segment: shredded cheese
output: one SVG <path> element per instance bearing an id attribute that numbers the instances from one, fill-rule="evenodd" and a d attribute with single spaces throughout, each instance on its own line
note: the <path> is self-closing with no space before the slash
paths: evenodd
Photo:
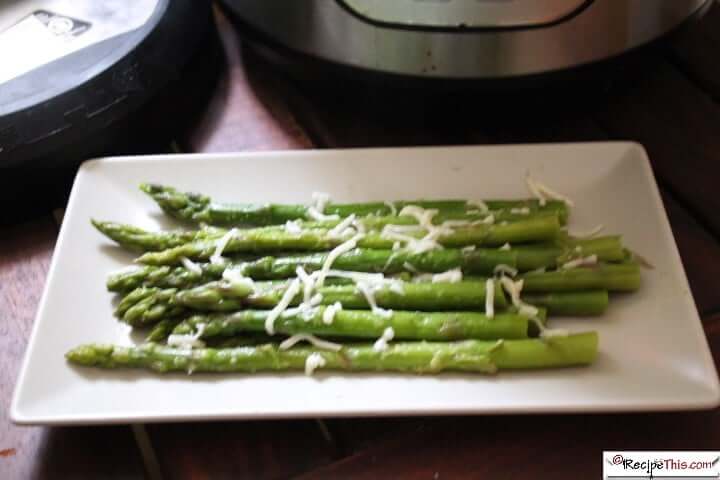
<path id="1" fill-rule="evenodd" d="M 606 228 L 603 224 L 600 224 L 595 227 L 589 231 L 580 233 L 573 233 L 572 236 L 580 238 L 591 238 L 596 236 L 600 233 Z"/>
<path id="2" fill-rule="evenodd" d="M 347 234 L 346 230 L 352 231 L 354 234 L 354 229 L 349 228 L 355 222 L 356 216 L 355 214 L 351 214 L 335 226 L 335 227 L 328 231 L 328 236 L 335 237 L 340 237 Z"/>
<path id="3" fill-rule="evenodd" d="M 510 211 L 511 214 L 524 215 L 529 215 L 530 211 L 529 207 L 524 207 L 520 208 L 511 208 Z"/>
<path id="4" fill-rule="evenodd" d="M 384 203 L 390 210 L 390 215 L 395 216 L 397 215 L 397 209 L 394 203 L 390 201 L 385 201 Z"/>
<path id="5" fill-rule="evenodd" d="M 567 262 L 562 265 L 560 269 L 573 269 L 578 267 L 597 264 L 598 260 L 598 256 L 594 254 L 589 256 L 575 259 Z"/>
<path id="6" fill-rule="evenodd" d="M 526 184 L 531 193 L 537 198 L 538 198 L 540 206 L 545 206 L 548 199 L 563 201 L 567 205 L 571 207 L 574 206 L 574 202 L 568 197 L 552 189 L 532 178 L 528 172 L 525 178 Z"/>
<path id="7" fill-rule="evenodd" d="M 468 202 L 467 201 L 467 205 L 477 207 L 477 209 L 481 212 L 485 212 L 489 211 L 489 208 L 487 204 L 482 200 L 477 200 Z"/>
<path id="8" fill-rule="evenodd" d="M 365 235 L 359 232 L 352 238 L 336 247 L 330 251 L 317 276 L 317 279 L 315 284 L 316 288 L 322 287 L 325 279 L 335 260 L 341 255 L 348 252 L 356 247 L 359 240 Z"/>
<path id="9" fill-rule="evenodd" d="M 406 226 L 388 225 L 382 230 L 381 237 L 403 242 L 406 248 L 413 253 L 422 253 L 437 249 L 442 249 L 442 247 L 437 241 L 440 236 L 452 233 L 452 230 L 443 226 L 437 226 L 432 223 L 432 219 L 439 211 L 435 209 L 424 209 L 418 206 L 412 205 L 408 205 L 403 208 L 398 215 L 403 216 L 413 216 L 417 221 L 419 226 Z M 419 239 L 403 233 L 407 232 L 418 231 L 420 228 L 426 231 L 425 235 Z"/>
<path id="10" fill-rule="evenodd" d="M 495 223 L 495 216 L 491 214 L 492 215 L 489 215 L 483 219 L 475 222 L 472 223 L 474 224 L 482 224 L 491 225 Z"/>
<path id="11" fill-rule="evenodd" d="M 203 323 L 198 323 L 196 326 L 196 330 L 194 334 L 170 334 L 167 340 L 167 345 L 170 346 L 185 350 L 189 350 L 195 348 L 205 348 L 205 343 L 200 339 L 205 329 L 206 325 Z"/>
<path id="12" fill-rule="evenodd" d="M 242 271 L 242 267 L 228 267 L 223 271 L 222 278 L 231 284 L 236 285 L 244 285 L 255 291 L 255 284 L 252 278 L 244 276 Z"/>
<path id="13" fill-rule="evenodd" d="M 287 232 L 294 235 L 302 233 L 302 228 L 298 221 L 296 220 L 288 220 L 285 224 L 284 228 L 286 232 Z"/>
<path id="14" fill-rule="evenodd" d="M 475 246 L 477 245 L 468 245 L 470 246 L 463 247 L 461 250 L 462 253 L 469 253 L 475 251 L 477 247 Z"/>
<path id="15" fill-rule="evenodd" d="M 315 352 L 307 356 L 305 363 L 305 375 L 311 376 L 317 368 L 325 367 L 326 361 L 321 354 Z"/>
<path id="16" fill-rule="evenodd" d="M 408 271 L 415 274 L 419 274 L 420 273 L 412 264 L 408 262 L 404 262 L 403 265 L 404 268 Z"/>
<path id="17" fill-rule="evenodd" d="M 228 244 L 232 238 L 238 231 L 236 228 L 232 228 L 219 239 L 216 243 L 216 247 L 214 252 L 209 259 L 212 264 L 218 264 L 223 262 L 222 255 Z"/>
<path id="18" fill-rule="evenodd" d="M 499 246 L 499 250 L 503 251 L 507 251 L 511 250 L 511 246 L 510 243 L 506 243 L 500 247 Z"/>
<path id="19" fill-rule="evenodd" d="M 441 273 L 432 275 L 431 283 L 440 283 L 444 282 L 453 283 L 461 282 L 463 278 L 463 274 L 461 268 L 457 268 Z"/>
<path id="20" fill-rule="evenodd" d="M 384 329 L 384 330 L 380 338 L 375 342 L 373 346 L 373 350 L 377 352 L 383 352 L 387 350 L 389 341 L 393 340 L 395 333 L 393 327 L 388 327 Z"/>
<path id="21" fill-rule="evenodd" d="M 515 277 L 518 273 L 517 269 L 505 264 L 499 264 L 495 266 L 493 271 L 495 275 L 506 275 L 511 277 Z"/>
<path id="22" fill-rule="evenodd" d="M 342 345 L 321 339 L 311 334 L 295 334 L 282 342 L 279 346 L 280 350 L 285 350 L 289 349 L 301 341 L 305 341 L 318 348 L 331 351 L 337 352 L 342 349 Z"/>
<path id="23" fill-rule="evenodd" d="M 314 207 L 309 207 L 307 210 L 307 216 L 311 219 L 319 222 L 326 221 L 332 221 L 340 219 L 339 215 L 334 214 L 332 215 L 326 215 L 320 212 Z"/>
<path id="24" fill-rule="evenodd" d="M 313 192 L 311 195 L 312 201 L 312 205 L 318 212 L 324 213 L 326 207 L 330 200 L 330 194 L 323 192 Z"/>
<path id="25" fill-rule="evenodd" d="M 277 319 L 287 308 L 294 298 L 300 291 L 301 285 L 300 280 L 296 278 L 291 281 L 278 304 L 268 313 L 265 322 L 265 330 L 270 335 L 274 335 L 275 332 L 274 327 L 274 323 Z"/>
<path id="26" fill-rule="evenodd" d="M 301 265 L 296 268 L 296 273 L 297 277 L 303 285 L 303 303 L 309 303 L 312 295 L 312 292 L 315 287 L 315 282 L 313 278 L 309 275 L 307 273 Z"/>
<path id="27" fill-rule="evenodd" d="M 486 315 L 489 319 L 494 317 L 494 304 L 495 288 L 495 284 L 493 279 L 486 279 L 485 300 L 485 307 Z"/>
<path id="28" fill-rule="evenodd" d="M 329 325 L 333 323 L 335 316 L 337 312 L 342 311 L 343 308 L 341 302 L 335 302 L 335 303 L 325 308 L 322 318 L 324 324 Z"/>
<path id="29" fill-rule="evenodd" d="M 180 260 L 183 266 L 189 271 L 199 276 L 202 275 L 202 268 L 197 264 L 192 261 L 188 258 L 183 256 Z"/>
<path id="30" fill-rule="evenodd" d="M 520 294 L 522 290 L 524 282 L 523 280 L 514 281 L 508 277 L 503 276 L 499 278 L 499 279 L 503 288 L 511 297 L 512 305 L 519 306 L 521 301 L 520 298 Z"/>
<path id="31" fill-rule="evenodd" d="M 376 300 L 374 296 L 375 291 L 378 287 L 375 285 L 370 285 L 363 281 L 355 283 L 357 288 L 364 296 L 366 300 L 371 308 L 372 313 L 385 318 L 390 318 L 393 314 L 392 310 L 385 309 L 381 308 L 377 305 Z"/>

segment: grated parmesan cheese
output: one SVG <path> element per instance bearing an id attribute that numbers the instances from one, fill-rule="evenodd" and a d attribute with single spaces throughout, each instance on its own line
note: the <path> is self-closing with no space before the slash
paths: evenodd
<path id="1" fill-rule="evenodd" d="M 506 243 L 500 247 L 499 246 L 499 250 L 504 251 L 509 251 L 511 250 L 511 246 L 510 243 Z"/>
<path id="2" fill-rule="evenodd" d="M 244 285 L 255 291 L 255 284 L 252 278 L 247 277 L 243 275 L 242 268 L 234 267 L 228 267 L 223 271 L 222 278 L 231 284 L 236 285 Z"/>
<path id="3" fill-rule="evenodd" d="M 485 307 L 486 315 L 489 319 L 494 317 L 494 304 L 495 288 L 495 284 L 493 279 L 486 279 L 486 289 L 485 293 L 486 297 L 485 302 Z"/>
<path id="4" fill-rule="evenodd" d="M 300 291 L 301 285 L 300 280 L 296 278 L 291 281 L 281 299 L 278 303 L 268 314 L 265 321 L 265 330 L 270 335 L 274 335 L 274 323 L 277 319 L 287 308 L 294 298 Z"/>
<path id="5" fill-rule="evenodd" d="M 307 210 L 307 216 L 311 219 L 319 222 L 326 221 L 332 221 L 340 219 L 339 215 L 334 214 L 332 215 L 326 215 L 320 212 L 314 207 L 309 207 Z"/>
<path id="6" fill-rule="evenodd" d="M 356 216 L 355 214 L 351 214 L 335 226 L 335 227 L 328 231 L 328 236 L 335 237 L 341 237 L 347 234 L 347 230 L 350 232 L 355 233 L 354 229 L 349 228 L 355 222 Z"/>
<path id="7" fill-rule="evenodd" d="M 562 265 L 560 269 L 573 269 L 578 267 L 597 264 L 598 260 L 598 256 L 594 254 L 589 256 L 575 259 L 567 262 Z"/>
<path id="8" fill-rule="evenodd" d="M 325 308 L 322 318 L 324 324 L 328 325 L 332 324 L 334 320 L 335 314 L 343 309 L 341 302 L 335 302 L 335 303 Z"/>
<path id="9" fill-rule="evenodd" d="M 510 213 L 512 214 L 525 215 L 529 215 L 530 211 L 529 207 L 523 207 L 521 208 L 514 208 L 510 209 Z"/>
<path id="10" fill-rule="evenodd" d="M 342 345 L 321 339 L 311 334 L 304 334 L 296 334 L 283 341 L 278 347 L 282 350 L 286 350 L 292 347 L 301 341 L 305 341 L 320 349 L 328 350 L 336 352 L 340 351 L 342 349 Z"/>
<path id="11" fill-rule="evenodd" d="M 392 310 L 381 308 L 377 305 L 376 300 L 374 296 L 375 290 L 378 288 L 377 285 L 370 285 L 364 281 L 356 282 L 357 289 L 363 294 L 371 308 L 372 313 L 385 318 L 390 318 L 393 314 Z"/>
<path id="12" fill-rule="evenodd" d="M 396 216 L 398 212 L 396 207 L 394 203 L 390 201 L 385 201 L 384 203 L 390 210 L 390 215 L 395 216 Z"/>
<path id="13" fill-rule="evenodd" d="M 330 200 L 330 194 L 323 192 L 314 192 L 311 194 L 312 202 L 312 206 L 318 211 L 324 213 L 326 207 Z"/>
<path id="14" fill-rule="evenodd" d="M 462 253 L 469 253 L 475 251 L 477 247 L 475 246 L 477 245 L 468 245 L 470 246 L 463 247 L 461 250 Z"/>
<path id="15" fill-rule="evenodd" d="M 288 220 L 285 224 L 284 228 L 287 233 L 295 235 L 298 234 L 302 233 L 302 228 L 298 221 L 296 220 Z"/>
<path id="16" fill-rule="evenodd" d="M 394 338 L 395 334 L 393 327 L 388 327 L 384 329 L 384 330 L 380 338 L 375 342 L 373 346 L 373 350 L 377 352 L 385 352 L 388 348 L 388 342 Z"/>
<path id="17" fill-rule="evenodd" d="M 526 184 L 531 193 L 537 198 L 538 198 L 540 206 L 545 206 L 548 199 L 563 201 L 567 205 L 571 207 L 574 206 L 574 202 L 568 197 L 552 189 L 532 178 L 528 172 L 525 178 Z"/>
<path id="18" fill-rule="evenodd" d="M 223 262 L 222 255 L 232 237 L 239 231 L 235 228 L 232 228 L 219 239 L 216 243 L 216 248 L 214 252 L 209 259 L 212 264 L 218 264 Z"/>
<path id="19" fill-rule="evenodd" d="M 481 212 L 485 212 L 489 211 L 489 208 L 487 204 L 482 200 L 476 200 L 474 201 L 470 201 L 466 203 L 468 204 L 466 205 L 475 207 Z"/>
<path id="20" fill-rule="evenodd" d="M 571 234 L 572 236 L 580 238 L 591 238 L 596 236 L 603 231 L 605 227 L 603 224 L 600 224 L 595 227 L 589 231 L 581 233 L 575 233 Z"/>
<path id="21" fill-rule="evenodd" d="M 312 295 L 312 292 L 315 287 L 315 280 L 309 276 L 302 266 L 298 266 L 296 269 L 296 274 L 298 279 L 302 282 L 303 288 L 303 303 L 309 303 Z"/>
<path id="22" fill-rule="evenodd" d="M 315 283 L 316 288 L 323 286 L 325 278 L 332 265 L 339 256 L 350 251 L 356 247 L 359 240 L 364 237 L 364 234 L 358 233 L 352 238 L 336 247 L 330 251 L 322 267 L 318 273 L 316 282 Z"/>
<path id="23" fill-rule="evenodd" d="M 463 274 L 461 268 L 457 268 L 441 273 L 432 275 L 431 279 L 432 283 L 439 283 L 443 282 L 454 283 L 461 282 L 463 278 Z"/>
<path id="24" fill-rule="evenodd" d="M 192 261 L 188 258 L 183 256 L 180 260 L 183 266 L 189 271 L 199 276 L 203 274 L 202 269 L 199 265 Z"/>
<path id="25" fill-rule="evenodd" d="M 316 221 L 325 221 L 338 220 L 341 218 L 337 215 L 325 215 L 324 212 L 330 200 L 329 194 L 322 192 L 312 192 L 312 204 L 307 210 L 307 216 Z"/>
<path id="26" fill-rule="evenodd" d="M 305 374 L 309 376 L 313 374 L 316 369 L 326 366 L 326 360 L 318 353 L 316 352 L 311 354 L 306 358 L 305 365 Z"/>
<path id="27" fill-rule="evenodd" d="M 205 348 L 205 343 L 200 339 L 205 329 L 205 323 L 198 323 L 196 326 L 196 330 L 194 334 L 170 334 L 167 340 L 167 346 L 176 347 L 183 350 L 189 350 L 195 348 Z"/>
<path id="28" fill-rule="evenodd" d="M 499 275 L 501 276 L 506 275 L 511 277 L 515 277 L 518 273 L 517 269 L 505 264 L 499 264 L 495 266 L 493 271 L 495 275 Z"/>
<path id="29" fill-rule="evenodd" d="M 514 281 L 507 277 L 503 276 L 499 279 L 504 290 L 511 296 L 511 300 L 513 305 L 518 306 L 521 304 L 520 295 L 523 287 L 524 281 L 522 280 Z"/>

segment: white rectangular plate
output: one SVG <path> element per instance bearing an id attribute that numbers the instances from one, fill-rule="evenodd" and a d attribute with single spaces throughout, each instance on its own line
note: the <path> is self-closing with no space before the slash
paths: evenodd
<path id="1" fill-rule="evenodd" d="M 383 149 L 111 158 L 85 162 L 76 179 L 12 405 L 12 418 L 17 423 L 54 424 L 323 416 L 626 411 L 712 408 L 720 402 L 718 378 L 644 148 L 631 142 L 529 146 Z M 570 231 L 588 230 L 602 222 L 608 232 L 620 232 L 628 246 L 646 256 L 656 269 L 644 271 L 644 285 L 637 294 L 613 297 L 608 313 L 599 319 L 553 319 L 553 326 L 580 330 L 599 330 L 601 355 L 591 367 L 525 372 L 502 372 L 496 376 L 446 374 L 439 376 L 321 373 L 311 378 L 300 373 L 243 375 L 159 375 L 144 371 L 107 371 L 72 367 L 65 362 L 64 352 L 79 344 L 90 342 L 130 343 L 129 329 L 112 317 L 112 296 L 104 289 L 106 274 L 128 264 L 133 257 L 114 246 L 91 227 L 90 218 L 122 221 L 153 229 L 171 226 L 151 200 L 136 188 L 141 181 L 153 181 L 211 194 L 217 200 L 259 202 L 308 202 L 313 191 L 326 191 L 338 202 L 444 197 L 477 199 L 528 197 L 523 176 L 527 173 L 575 199 Z"/>

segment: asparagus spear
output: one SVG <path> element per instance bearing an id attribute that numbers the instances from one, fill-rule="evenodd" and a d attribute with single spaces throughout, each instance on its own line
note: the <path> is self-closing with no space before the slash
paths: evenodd
<path id="1" fill-rule="evenodd" d="M 571 255 L 581 256 L 595 254 L 603 261 L 614 261 L 623 250 L 618 237 L 603 237 L 589 241 L 579 240 L 565 247 L 549 244 L 515 247 L 510 250 L 505 250 L 478 248 L 472 251 L 457 249 L 437 250 L 416 254 L 405 251 L 355 249 L 339 256 L 333 264 L 337 269 L 354 271 L 393 274 L 405 272 L 420 272 L 439 273 L 460 267 L 466 275 L 488 275 L 493 273 L 496 266 L 504 265 L 524 271 L 540 268 L 555 268 Z M 108 291 L 127 292 L 142 286 L 168 288 L 186 288 L 220 278 L 227 267 L 242 267 L 242 273 L 255 279 L 268 280 L 291 278 L 299 265 L 309 272 L 319 270 L 327 258 L 328 252 L 262 257 L 258 259 L 227 264 L 198 263 L 201 273 L 194 272 L 182 267 L 160 266 L 138 266 L 111 274 L 107 281 Z M 579 245 L 582 251 L 574 250 Z"/>
<path id="2" fill-rule="evenodd" d="M 524 280 L 523 292 L 572 291 L 594 289 L 604 289 L 612 292 L 635 291 L 640 287 L 641 281 L 640 266 L 632 264 L 599 264 L 594 266 L 553 271 L 542 273 L 529 273 L 519 276 Z"/>
<path id="3" fill-rule="evenodd" d="M 626 256 L 620 236 L 607 236 L 588 239 L 577 239 L 561 236 L 553 243 L 530 245 L 520 245 L 511 247 L 517 256 L 516 267 L 521 271 L 528 271 L 543 268 L 553 268 L 560 267 L 567 262 L 573 259 L 592 255 L 596 255 L 600 261 L 609 262 L 619 262 L 624 260 Z"/>
<path id="4" fill-rule="evenodd" d="M 577 316 L 600 315 L 606 311 L 609 303 L 609 298 L 607 290 L 589 290 L 585 291 L 553 292 L 540 293 L 540 292 L 529 293 L 524 293 L 520 296 L 523 302 L 536 306 L 546 308 L 549 315 L 564 315 Z"/>
<path id="5" fill-rule="evenodd" d="M 227 230 L 214 227 L 204 227 L 198 230 L 190 231 L 149 231 L 131 225 L 114 222 L 92 219 L 91 223 L 96 229 L 125 248 L 142 251 L 159 251 L 178 246 L 197 240 L 220 238 Z"/>
<path id="6" fill-rule="evenodd" d="M 261 226 L 285 223 L 289 220 L 311 220 L 307 206 L 287 204 L 229 204 L 213 202 L 209 197 L 200 194 L 180 192 L 171 187 L 151 184 L 142 184 L 139 188 L 152 197 L 164 211 L 173 217 L 192 222 L 226 226 L 257 225 Z M 476 206 L 464 200 L 414 200 L 409 201 L 338 204 L 328 204 L 322 213 L 328 215 L 336 215 L 346 217 L 352 214 L 359 216 L 388 216 L 408 205 L 414 205 L 429 209 L 436 209 L 441 213 L 459 213 L 477 210 Z M 497 210 L 527 209 L 533 212 L 541 209 L 537 200 L 501 201 L 487 201 L 488 209 Z M 556 211 L 564 220 L 567 216 L 567 208 L 564 203 L 552 201 L 541 208 L 546 211 Z"/>
<path id="7" fill-rule="evenodd" d="M 180 291 L 176 289 L 162 289 L 150 287 L 141 287 L 131 292 L 123 298 L 115 311 L 115 315 L 130 325 L 139 326 L 155 323 L 166 317 L 172 317 L 184 312 L 189 305 L 196 309 L 219 311 L 231 311 L 243 308 L 243 298 L 248 297 L 254 290 L 247 284 L 219 281 L 210 283 L 193 289 Z"/>
<path id="8" fill-rule="evenodd" d="M 558 234 L 560 226 L 556 217 L 541 217 L 513 223 L 489 225 L 480 225 L 455 229 L 450 233 L 439 237 L 437 242 L 446 247 L 462 247 L 472 245 L 500 246 L 506 243 L 518 243 L 535 241 L 552 240 Z M 243 252 L 279 252 L 292 250 L 303 251 L 320 251 L 329 250 L 349 239 L 330 235 L 327 229 L 306 230 L 300 233 L 291 233 L 284 230 L 252 229 L 238 232 L 230 238 L 224 249 L 224 253 Z M 137 260 L 148 265 L 177 265 L 183 257 L 198 260 L 209 259 L 216 249 L 218 242 L 206 240 L 195 241 L 159 252 L 147 252 Z M 369 233 L 358 240 L 357 245 L 362 248 L 391 249 L 397 241 L 377 233 Z M 425 234 L 421 231 L 416 236 L 421 237 Z"/>
<path id="9" fill-rule="evenodd" d="M 146 342 L 162 342 L 166 340 L 176 326 L 181 323 L 182 319 L 178 317 L 170 317 L 162 320 L 155 324 L 150 332 L 146 338 Z"/>
<path id="10" fill-rule="evenodd" d="M 287 311 L 274 322 L 274 330 L 279 333 L 290 335 L 299 333 L 358 338 L 379 338 L 387 327 L 393 327 L 395 338 L 404 339 L 433 340 L 527 338 L 530 333 L 534 333 L 535 325 L 525 316 L 513 313 L 500 313 L 491 318 L 482 313 L 472 312 L 436 312 L 394 311 L 390 316 L 363 310 L 343 310 L 335 313 L 332 323 L 326 323 L 323 318 L 325 307 L 319 307 L 307 312 Z M 209 338 L 219 336 L 230 336 L 244 332 L 266 332 L 265 322 L 270 312 L 266 310 L 245 310 L 233 313 L 222 313 L 195 315 L 185 320 L 174 329 L 173 334 L 193 334 L 202 323 L 202 338 Z M 545 317 L 544 309 L 540 316 Z M 529 331 L 532 323 L 533 330 Z"/>
<path id="11" fill-rule="evenodd" d="M 183 308 L 202 311 L 229 311 L 238 310 L 248 306 L 252 308 L 271 308 L 279 303 L 287 287 L 287 282 L 260 283 L 256 284 L 257 291 L 253 294 L 242 285 L 238 288 L 229 287 L 227 282 L 213 282 L 186 290 L 148 288 L 144 287 L 129 294 L 130 300 L 137 300 L 134 305 L 130 305 L 131 301 L 121 301 L 122 308 L 117 309 L 116 313 L 124 322 L 137 326 L 144 325 L 159 320 L 164 312 L 181 313 Z M 436 310 L 485 310 L 485 281 L 479 282 L 439 283 L 398 283 L 402 290 L 384 286 L 373 293 L 378 306 L 385 308 L 429 311 Z M 316 290 L 321 296 L 320 305 L 331 305 L 339 301 L 345 308 L 354 308 L 361 309 L 370 307 L 365 296 L 353 285 L 327 285 Z M 494 306 L 499 309 L 505 308 L 507 303 L 499 283 L 494 290 Z M 290 305 L 298 305 L 302 300 L 302 295 L 298 294 Z"/>
<path id="12" fill-rule="evenodd" d="M 228 231 L 223 228 L 206 226 L 198 230 L 161 232 L 145 230 L 131 225 L 108 221 L 93 220 L 90 221 L 96 229 L 120 245 L 131 250 L 148 251 L 159 251 L 178 246 L 196 240 L 216 239 L 221 237 Z M 516 214 L 503 210 L 493 213 L 476 214 L 463 212 L 450 212 L 435 216 L 432 220 L 434 224 L 440 225 L 447 221 L 462 221 L 470 223 L 481 221 L 492 214 L 496 223 L 507 222 L 526 221 L 533 218 L 544 217 L 557 217 L 562 224 L 565 220 L 553 206 L 545 206 L 530 214 Z M 417 219 L 411 216 L 377 216 L 371 215 L 357 220 L 362 223 L 366 230 L 379 230 L 388 225 L 410 226 L 418 224 Z M 339 224 L 343 220 L 310 221 L 299 222 L 297 226 L 302 229 L 314 230 L 319 229 L 331 229 Z M 285 225 L 277 226 L 263 227 L 264 230 L 276 230 L 285 229 Z"/>
<path id="13" fill-rule="evenodd" d="M 370 345 L 345 346 L 338 352 L 302 347 L 283 350 L 274 345 L 220 349 L 181 350 L 150 344 L 134 347 L 93 344 L 80 346 L 68 352 L 65 357 L 74 364 L 110 369 L 123 368 L 142 368 L 161 372 L 180 371 L 189 373 L 198 372 L 245 372 L 303 370 L 311 355 L 322 358 L 322 369 L 349 371 L 393 371 L 434 374 L 444 371 L 456 371 L 488 373 L 506 369 L 530 369 L 586 365 L 593 362 L 597 354 L 598 340 L 596 332 L 580 334 L 543 340 L 508 340 L 491 342 L 472 340 L 448 343 L 423 342 L 391 343 L 386 351 L 377 351 Z"/>

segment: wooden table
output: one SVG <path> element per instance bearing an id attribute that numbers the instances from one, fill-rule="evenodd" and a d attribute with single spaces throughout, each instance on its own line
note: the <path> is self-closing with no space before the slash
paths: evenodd
<path id="1" fill-rule="evenodd" d="M 616 415 L 589 415 L 296 420 L 69 428 L 16 427 L 8 421 L 8 406 L 57 235 L 57 223 L 48 215 L 2 231 L 0 240 L 0 478 L 128 478 L 146 475 L 157 478 L 377 478 L 384 477 L 442 479 L 463 477 L 525 479 L 534 474 L 561 479 L 577 479 L 580 473 L 600 477 L 602 449 L 720 449 L 720 411 Z M 703 21 L 667 44 L 636 57 L 623 75 L 564 101 L 505 96 L 500 110 L 495 96 L 449 94 L 396 98 L 368 88 L 329 92 L 294 84 L 242 49 L 227 22 L 219 18 L 229 65 L 214 99 L 195 128 L 177 140 L 183 149 L 204 152 L 366 146 L 543 142 L 630 139 L 643 143 L 650 154 L 681 254 L 716 362 L 720 359 L 720 200 L 716 190 L 720 176 L 720 80 L 720 7 L 715 6 Z"/>

